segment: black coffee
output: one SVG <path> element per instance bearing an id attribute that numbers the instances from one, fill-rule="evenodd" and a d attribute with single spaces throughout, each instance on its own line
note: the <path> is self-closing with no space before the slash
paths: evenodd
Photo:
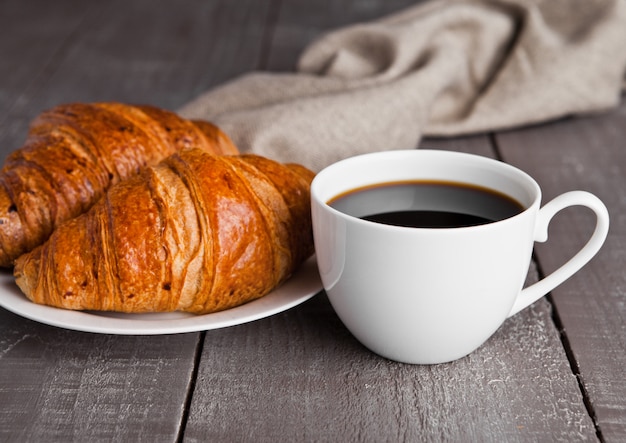
<path id="1" fill-rule="evenodd" d="M 349 215 L 372 221 L 391 225 L 422 228 L 449 228 L 475 226 L 505 219 L 524 211 L 522 205 L 509 196 L 490 189 L 467 184 L 443 181 L 407 181 L 382 184 L 360 188 L 339 195 L 328 202 L 330 206 Z"/>

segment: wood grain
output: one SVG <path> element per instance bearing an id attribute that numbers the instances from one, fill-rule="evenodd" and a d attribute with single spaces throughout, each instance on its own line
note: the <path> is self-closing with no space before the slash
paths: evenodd
<path id="1" fill-rule="evenodd" d="M 626 441 L 626 324 L 626 275 L 624 271 L 626 255 L 626 152 L 623 147 L 626 136 L 626 103 L 617 109 L 604 115 L 568 119 L 561 122 L 498 135 L 498 144 L 506 160 L 526 170 L 537 179 L 543 188 L 546 201 L 565 191 L 579 189 L 594 193 L 603 200 L 609 209 L 611 224 L 609 235 L 600 253 L 585 268 L 551 293 L 571 351 L 574 365 L 589 397 L 601 434 L 606 441 Z M 557 216 L 552 223 L 549 241 L 537 247 L 537 254 L 544 272 L 548 273 L 555 269 L 580 248 L 589 236 L 595 222 L 588 210 L 572 208 Z"/>
<path id="2" fill-rule="evenodd" d="M 412 0 L 370 0 L 366 1 L 350 0 L 321 0 L 317 1 L 303 0 L 288 0 L 281 2 L 280 11 L 276 15 L 269 46 L 266 50 L 267 54 L 266 59 L 259 69 L 265 69 L 275 71 L 292 71 L 296 69 L 298 58 L 304 48 L 323 33 L 352 24 L 375 20 L 388 14 L 396 12 L 416 3 Z"/>
<path id="3" fill-rule="evenodd" d="M 14 80 L 6 88 L 11 92 L 0 105 L 7 123 L 0 132 L 0 144 L 3 156 L 22 144 L 29 123 L 38 113 L 61 102 L 121 101 L 129 103 L 147 103 L 173 110 L 207 88 L 256 67 L 259 63 L 269 2 L 246 1 L 234 6 L 224 1 L 207 2 L 188 0 L 178 2 L 142 0 L 115 0 L 108 2 L 79 3 L 69 16 L 79 16 L 63 28 L 65 17 L 63 13 L 39 16 L 32 13 L 29 2 L 21 2 L 3 15 L 8 25 L 0 30 L 2 41 L 11 41 L 14 47 L 27 48 L 34 53 L 13 65 L 23 64 L 21 76 L 6 72 Z M 25 24 L 27 28 L 36 28 L 40 31 L 34 35 L 16 31 Z M 42 29 L 39 23 L 47 18 L 58 23 L 57 27 L 49 25 Z M 70 0 L 65 7 L 70 10 L 74 5 Z M 50 62 L 41 61 L 52 57 Z"/>
<path id="4" fill-rule="evenodd" d="M 90 10 L 99 9 L 95 5 L 90 9 L 85 7 L 83 2 L 70 0 L 57 4 L 43 0 L 30 0 L 26 2 L 19 0 L 0 1 L 0 157 L 2 161 L 6 155 L 25 139 L 26 119 L 32 118 L 32 114 L 23 115 L 23 105 L 39 93 L 39 84 L 47 79 L 56 68 Z"/>
<path id="5" fill-rule="evenodd" d="M 138 337 L 99 335 L 75 332 L 38 324 L 16 316 L 4 310 L 0 311 L 0 441 L 136 441 L 146 438 L 151 441 L 173 441 L 180 432 L 189 382 L 193 369 L 198 336 L 194 334 L 152 337 Z"/>
<path id="6" fill-rule="evenodd" d="M 581 395 L 561 347 L 559 336 L 552 322 L 549 304 L 544 300 L 511 319 L 479 350 L 465 358 L 449 364 L 430 366 L 405 365 L 381 358 L 362 347 L 343 326 L 323 294 L 305 304 L 286 313 L 246 325 L 207 333 L 185 437 L 186 441 L 418 441 L 581 441 L 595 439 L 595 429 L 583 405 Z"/>

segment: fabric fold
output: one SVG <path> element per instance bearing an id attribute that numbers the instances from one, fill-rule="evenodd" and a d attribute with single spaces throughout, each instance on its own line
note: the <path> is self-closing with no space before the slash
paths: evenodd
<path id="1" fill-rule="evenodd" d="M 328 33 L 309 45 L 302 53 L 296 71 L 292 73 L 251 72 L 206 92 L 178 111 L 185 117 L 212 120 L 228 133 L 242 151 L 253 152 L 282 161 L 296 161 L 316 170 L 340 159 L 366 152 L 416 147 L 423 136 L 452 136 L 500 130 L 542 122 L 574 114 L 604 111 L 619 104 L 626 65 L 626 0 L 431 0 L 370 23 L 356 24 Z"/>

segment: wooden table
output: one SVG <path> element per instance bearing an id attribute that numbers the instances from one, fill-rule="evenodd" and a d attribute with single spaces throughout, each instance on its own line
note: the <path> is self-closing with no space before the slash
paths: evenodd
<path id="1" fill-rule="evenodd" d="M 207 332 L 157 336 L 119 336 L 76 332 L 32 322 L 0 308 L 0 441 L 255 441 L 511 441 L 626 441 L 626 155 L 626 104 L 602 115 L 574 118 L 506 132 L 445 140 L 423 140 L 421 146 L 472 152 L 503 159 L 529 172 L 542 184 L 545 201 L 567 190 L 584 189 L 597 194 L 608 206 L 612 219 L 611 233 L 602 251 L 585 269 L 543 299 L 510 320 L 479 350 L 454 363 L 432 366 L 405 365 L 380 358 L 363 348 L 340 323 L 323 292 L 296 308 L 262 320 Z M 109 100 L 150 103 L 174 110 L 203 91 L 250 70 L 291 70 L 302 48 L 323 32 L 350 23 L 373 19 L 408 6 L 412 1 L 206 0 L 111 0 L 103 3 L 74 0 L 1 0 L 0 5 L 0 143 L 2 157 L 22 144 L 29 121 L 44 109 L 63 102 Z M 582 245 L 593 227 L 593 217 L 584 210 L 571 209 L 554 220 L 548 245 L 538 244 L 529 280 L 550 272 Z"/>

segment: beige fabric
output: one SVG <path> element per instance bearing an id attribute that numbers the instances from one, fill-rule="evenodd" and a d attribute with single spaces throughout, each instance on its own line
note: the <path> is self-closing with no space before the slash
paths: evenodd
<path id="1" fill-rule="evenodd" d="M 304 50 L 295 73 L 250 73 L 205 93 L 179 110 L 185 117 L 212 120 L 231 136 L 242 151 L 251 151 L 282 161 L 295 161 L 317 170 L 337 160 L 364 152 L 417 147 L 421 136 L 448 136 L 498 130 L 545 121 L 573 114 L 603 111 L 619 103 L 626 65 L 626 0 L 431 0 L 371 23 L 357 24 L 325 35 Z"/>

